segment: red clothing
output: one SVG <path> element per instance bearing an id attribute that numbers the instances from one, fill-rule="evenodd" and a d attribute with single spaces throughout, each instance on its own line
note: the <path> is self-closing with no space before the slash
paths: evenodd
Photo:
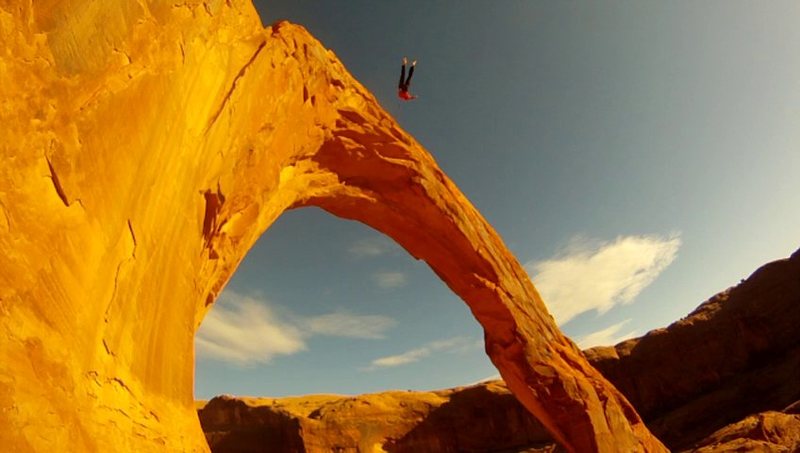
<path id="1" fill-rule="evenodd" d="M 412 95 L 406 90 L 404 90 L 400 89 L 399 91 L 398 89 L 398 97 L 403 100 L 408 101 L 416 98 L 416 96 Z"/>

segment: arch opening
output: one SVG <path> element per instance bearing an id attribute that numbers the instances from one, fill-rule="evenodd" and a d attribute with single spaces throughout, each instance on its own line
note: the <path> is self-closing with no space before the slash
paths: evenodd
<path id="1" fill-rule="evenodd" d="M 221 394 L 279 397 L 320 393 L 355 394 L 392 390 L 432 390 L 465 385 L 498 374 L 483 351 L 483 333 L 460 301 L 422 262 L 413 259 L 391 239 L 358 222 L 342 220 L 314 207 L 286 211 L 264 232 L 242 261 L 195 335 L 195 398 L 205 400 Z"/>

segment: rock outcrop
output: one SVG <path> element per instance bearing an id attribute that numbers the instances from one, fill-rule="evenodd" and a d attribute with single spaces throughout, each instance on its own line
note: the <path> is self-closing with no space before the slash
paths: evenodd
<path id="1" fill-rule="evenodd" d="M 550 435 L 513 396 L 501 381 L 463 388 L 433 392 L 388 392 L 353 397 L 321 395 L 274 399 L 217 397 L 208 402 L 198 413 L 213 453 L 240 453 L 265 451 L 265 445 L 272 445 L 275 452 L 341 453 L 374 452 L 407 453 L 427 452 L 550 451 L 553 447 Z"/>
<path id="2" fill-rule="evenodd" d="M 685 318 L 663 329 L 654 330 L 642 337 L 625 341 L 613 347 L 600 347 L 585 351 L 587 358 L 633 402 L 653 432 L 673 449 L 686 448 L 712 432 L 749 415 L 772 410 L 780 410 L 800 399 L 800 265 L 800 249 L 789 258 L 764 265 L 741 283 L 718 294 L 702 304 Z"/>
<path id="3" fill-rule="evenodd" d="M 697 448 L 692 449 L 690 453 L 741 452 L 794 453 L 800 451 L 800 415 L 771 411 L 748 416 L 741 421 L 725 427 L 714 433 L 700 442 Z"/>
<path id="4" fill-rule="evenodd" d="M 760 268 L 740 284 L 721 292 L 698 307 L 692 314 L 668 327 L 611 347 L 592 348 L 584 352 L 591 362 L 606 373 L 608 378 L 640 406 L 647 425 L 671 450 L 701 453 L 720 451 L 800 452 L 800 313 L 800 249 L 788 259 L 772 262 Z M 454 391 L 389 393 L 348 398 L 304 397 L 289 399 L 236 399 L 227 397 L 214 399 L 198 413 L 214 452 L 258 451 L 260 439 L 286 437 L 286 426 L 293 426 L 294 441 L 275 451 L 332 451 L 331 445 L 371 452 L 375 446 L 388 451 L 428 452 L 441 451 L 548 451 L 549 437 L 544 436 L 533 418 L 509 395 L 502 380 Z M 406 404 L 370 405 L 370 401 L 400 401 Z M 450 399 L 432 410 L 429 402 Z M 388 426 L 371 420 L 375 418 L 391 422 Z M 469 442 L 456 438 L 460 434 L 469 438 Z M 325 414 L 324 419 L 309 414 Z"/>
<path id="5" fill-rule="evenodd" d="M 10 451 L 207 451 L 192 399 L 193 334 L 251 245 L 284 210 L 315 205 L 343 218 L 358 220 L 392 237 L 415 257 L 424 260 L 468 305 L 485 332 L 486 351 L 518 398 L 569 451 L 663 451 L 661 443 L 649 432 L 628 400 L 588 363 L 577 347 L 560 333 L 525 272 L 484 219 L 437 166 L 432 157 L 383 110 L 374 97 L 347 72 L 334 55 L 300 27 L 283 23 L 264 29 L 251 3 L 245 0 L 198 0 L 32 1 L 0 0 L 0 319 L 0 444 Z"/>

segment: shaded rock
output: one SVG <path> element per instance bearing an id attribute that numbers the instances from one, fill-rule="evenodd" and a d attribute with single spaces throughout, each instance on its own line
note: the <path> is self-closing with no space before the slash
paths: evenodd
<path id="1" fill-rule="evenodd" d="M 462 388 L 432 392 L 387 392 L 351 397 L 328 395 L 314 395 L 292 398 L 267 399 L 218 397 L 211 400 L 197 412 L 213 452 L 221 453 L 274 451 L 290 453 L 365 452 L 413 453 L 418 452 L 501 452 L 552 451 L 555 447 L 548 432 L 514 397 L 500 381 Z"/>
<path id="2" fill-rule="evenodd" d="M 700 442 L 696 447 L 688 451 L 695 453 L 730 452 L 734 451 L 738 452 L 793 453 L 800 451 L 800 415 L 770 411 L 749 416 L 741 421 L 722 428 Z"/>
<path id="3" fill-rule="evenodd" d="M 299 420 L 291 417 L 289 413 L 279 409 L 273 410 L 262 410 L 257 406 L 253 406 L 250 400 L 239 399 L 222 396 L 213 399 L 198 410 L 200 420 L 210 447 L 216 452 L 230 452 L 251 453 L 269 451 L 306 452 L 302 431 Z"/>
<path id="4" fill-rule="evenodd" d="M 664 451 L 628 401 L 588 363 L 575 345 L 561 334 L 521 265 L 509 252 L 497 234 L 439 167 L 429 153 L 396 123 L 328 50 L 301 27 L 282 22 L 264 29 L 250 0 L 128 0 L 0 1 L 0 275 L 0 444 L 8 451 L 208 451 L 193 403 L 193 337 L 196 329 L 251 246 L 284 210 L 317 205 L 337 216 L 362 222 L 388 235 L 431 268 L 468 305 L 485 332 L 486 351 L 516 396 L 571 451 Z"/>
<path id="5" fill-rule="evenodd" d="M 795 402 L 786 407 L 782 412 L 789 414 L 796 414 L 800 415 L 800 400 L 799 400 Z"/>

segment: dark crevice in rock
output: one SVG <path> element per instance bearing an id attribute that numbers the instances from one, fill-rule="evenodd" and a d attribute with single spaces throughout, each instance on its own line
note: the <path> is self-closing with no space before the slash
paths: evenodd
<path id="1" fill-rule="evenodd" d="M 55 170 L 49 157 L 46 158 L 52 182 L 54 186 L 55 190 L 57 194 L 64 204 L 65 206 L 69 207 L 70 203 L 63 187 Z"/>
<path id="2" fill-rule="evenodd" d="M 238 81 L 244 76 L 248 69 L 253 63 L 266 45 L 266 41 L 262 41 L 259 45 L 254 53 L 249 60 L 239 71 L 232 82 L 230 88 L 224 97 L 217 111 L 213 114 L 209 123 L 206 129 L 206 133 L 211 129 L 218 119 L 231 97 L 237 87 Z"/>

